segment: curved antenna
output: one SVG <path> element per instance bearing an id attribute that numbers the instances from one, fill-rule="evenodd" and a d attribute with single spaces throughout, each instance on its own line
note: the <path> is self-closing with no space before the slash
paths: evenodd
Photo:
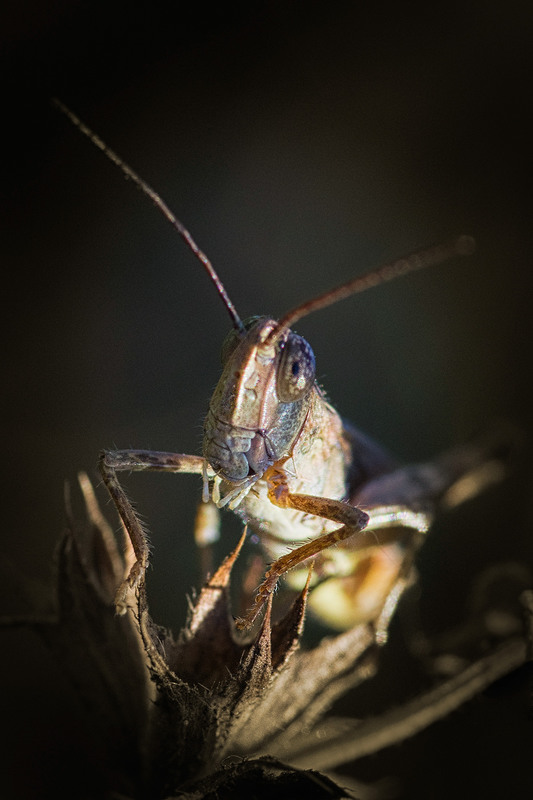
<path id="1" fill-rule="evenodd" d="M 463 235 L 446 243 L 429 247 L 406 256 L 398 260 L 383 265 L 353 279 L 333 289 L 327 291 L 296 307 L 285 314 L 270 333 L 265 343 L 271 345 L 281 337 L 295 322 L 313 312 L 319 310 L 350 296 L 414 271 L 437 265 L 455 256 L 471 254 L 475 249 L 475 240 L 469 236 Z"/>
<path id="2" fill-rule="evenodd" d="M 242 334 L 245 333 L 245 328 L 221 281 L 208 258 L 198 246 L 189 232 L 177 218 L 157 192 L 133 170 L 87 126 L 67 107 L 58 98 L 53 98 L 52 103 L 69 119 L 71 123 L 97 147 L 112 162 L 121 170 L 126 179 L 130 179 L 152 202 L 170 223 L 204 267 L 217 290 L 231 318 L 234 328 Z"/>

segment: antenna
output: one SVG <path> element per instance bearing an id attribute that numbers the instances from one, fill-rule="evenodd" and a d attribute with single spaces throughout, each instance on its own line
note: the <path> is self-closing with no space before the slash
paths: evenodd
<path id="1" fill-rule="evenodd" d="M 189 232 L 173 213 L 158 193 L 131 168 L 67 107 L 58 98 L 53 98 L 52 102 L 70 121 L 95 146 L 112 162 L 121 170 L 126 179 L 130 179 L 152 202 L 171 224 L 204 267 L 217 290 L 231 318 L 234 328 L 242 334 L 246 333 L 245 328 L 221 281 L 208 258 L 198 246 Z"/>
<path id="2" fill-rule="evenodd" d="M 285 314 L 270 333 L 265 343 L 271 345 L 281 337 L 285 331 L 301 318 L 350 296 L 414 271 L 437 265 L 455 256 L 471 254 L 475 249 L 475 240 L 469 236 L 463 235 L 446 243 L 432 246 L 376 268 L 320 295 L 296 307 Z"/>

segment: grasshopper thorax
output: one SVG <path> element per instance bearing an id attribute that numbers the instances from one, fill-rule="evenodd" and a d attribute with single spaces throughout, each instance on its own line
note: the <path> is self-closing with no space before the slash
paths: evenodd
<path id="1" fill-rule="evenodd" d="M 315 360 L 313 352 L 306 340 L 288 329 L 272 342 L 270 335 L 277 325 L 276 321 L 267 317 L 253 317 L 244 323 L 245 331 L 231 330 L 222 347 L 223 371 L 212 397 L 204 427 L 203 456 L 223 480 L 236 483 L 252 476 L 261 476 L 267 468 L 281 458 L 289 455 L 306 417 L 309 397 L 315 386 Z"/>

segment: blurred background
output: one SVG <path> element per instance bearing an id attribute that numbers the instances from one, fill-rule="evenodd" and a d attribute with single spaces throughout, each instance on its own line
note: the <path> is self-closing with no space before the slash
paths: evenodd
<path id="1" fill-rule="evenodd" d="M 146 448 L 199 454 L 203 418 L 218 375 L 220 346 L 230 319 L 197 261 L 152 206 L 48 102 L 57 95 L 160 192 L 213 262 L 241 316 L 264 312 L 277 316 L 296 304 L 387 260 L 463 232 L 477 237 L 476 254 L 378 288 L 308 317 L 296 327 L 315 349 L 319 379 L 340 412 L 407 462 L 424 459 L 502 419 L 522 429 L 524 445 L 512 477 L 488 495 L 440 522 L 419 558 L 421 616 L 429 634 L 460 621 L 474 576 L 494 562 L 532 563 L 530 491 L 531 367 L 531 103 L 533 11 L 525 2 L 451 4 L 355 4 L 328 2 L 227 3 L 217 8 L 151 4 L 12 4 L 1 26 L 3 91 L 2 263 L 4 268 L 4 448 L 2 552 L 30 580 L 52 585 L 54 548 L 63 527 L 63 481 L 94 467 L 100 448 Z M 407 797 L 464 797 L 469 786 L 516 786 L 518 798 L 528 781 L 524 737 L 531 736 L 524 693 L 505 683 L 480 710 L 475 703 L 438 728 L 353 770 L 367 780 L 399 774 Z M 197 476 L 142 476 L 125 481 L 152 534 L 153 555 L 149 581 L 151 609 L 156 620 L 177 630 L 185 617 L 185 595 L 198 581 L 191 526 L 202 487 Z M 403 670 L 400 632 L 397 655 L 389 655 L 389 672 L 373 695 L 373 710 L 417 693 L 408 668 Z M 240 524 L 227 514 L 219 556 L 225 555 L 238 538 Z M 54 694 L 38 693 L 42 716 L 53 715 Z M 29 681 L 36 663 L 19 655 L 21 682 Z M 5 580 L 5 609 L 16 613 L 18 600 Z M 19 634 L 12 634 L 17 661 Z"/>

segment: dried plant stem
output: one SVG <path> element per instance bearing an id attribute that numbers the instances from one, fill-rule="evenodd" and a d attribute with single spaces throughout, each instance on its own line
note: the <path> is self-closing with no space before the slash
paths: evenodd
<path id="1" fill-rule="evenodd" d="M 355 760 L 407 739 L 445 716 L 484 690 L 495 681 L 524 664 L 527 658 L 525 639 L 513 639 L 496 651 L 472 664 L 456 676 L 409 703 L 363 723 L 345 719 L 327 722 L 314 731 L 313 741 L 297 753 L 291 755 L 291 763 L 298 768 L 325 770 Z"/>

